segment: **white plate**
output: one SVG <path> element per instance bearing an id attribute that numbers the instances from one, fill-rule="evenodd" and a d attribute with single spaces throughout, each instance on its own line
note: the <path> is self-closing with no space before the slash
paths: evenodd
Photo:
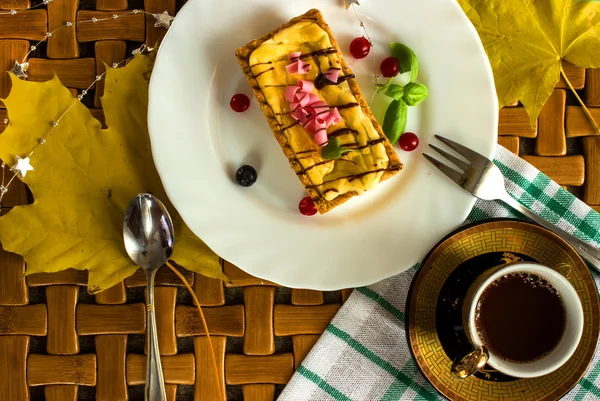
<path id="1" fill-rule="evenodd" d="M 436 242 L 464 220 L 475 201 L 428 164 L 421 155 L 435 133 L 449 137 L 491 157 L 496 140 L 497 120 L 497 103 L 490 66 L 476 32 L 454 0 L 362 0 L 358 11 L 369 18 L 365 21 L 375 45 L 375 59 L 354 60 L 348 53 L 349 41 L 363 34 L 353 13 L 344 9 L 342 0 L 221 0 L 217 1 L 191 0 L 181 10 L 161 46 L 150 84 L 149 127 L 155 163 L 169 197 L 190 228 L 218 254 L 253 275 L 292 287 L 326 290 L 367 285 L 406 270 L 419 261 Z M 405 169 L 370 193 L 354 198 L 323 216 L 304 217 L 298 211 L 297 205 L 306 192 L 285 158 L 251 92 L 234 55 L 237 48 L 311 9 L 320 9 L 338 41 L 366 96 L 370 97 L 371 77 L 384 57 L 389 56 L 387 44 L 391 41 L 403 42 L 414 50 L 420 61 L 419 81 L 429 86 L 430 96 L 424 103 L 410 110 L 407 130 L 416 132 L 421 140 L 419 148 L 410 154 L 397 149 Z M 234 172 L 241 164 L 252 164 L 258 171 L 258 181 L 251 188 L 241 188 L 233 179 Z M 229 108 L 230 97 L 237 92 L 247 93 L 253 100 L 249 110 L 240 115 Z"/>

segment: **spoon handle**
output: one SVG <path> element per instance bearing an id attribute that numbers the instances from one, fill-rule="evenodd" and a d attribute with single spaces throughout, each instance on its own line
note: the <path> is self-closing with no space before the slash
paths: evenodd
<path id="1" fill-rule="evenodd" d="M 146 401 L 166 401 L 166 392 L 159 350 L 158 340 L 154 307 L 154 278 L 157 269 L 147 272 L 147 317 L 148 349 L 146 373 L 145 398 Z"/>

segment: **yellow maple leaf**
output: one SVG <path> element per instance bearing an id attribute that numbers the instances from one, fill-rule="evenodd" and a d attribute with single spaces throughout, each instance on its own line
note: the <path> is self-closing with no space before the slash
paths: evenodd
<path id="1" fill-rule="evenodd" d="M 600 67 L 600 3 L 592 0 L 457 0 L 478 31 L 492 66 L 500 107 L 519 100 L 526 109 L 533 125 L 561 75 L 570 84 L 562 69 L 561 60 L 566 60 L 582 68 L 593 68 Z M 591 118 L 580 98 L 579 100 L 587 115 Z"/>
<path id="2" fill-rule="evenodd" d="M 137 55 L 126 67 L 108 70 L 102 101 L 108 129 L 104 129 L 85 106 L 76 100 L 57 78 L 41 83 L 22 81 L 11 74 L 12 90 L 4 101 L 9 115 L 9 125 L 0 137 L 0 158 L 12 164 L 16 154 L 24 158 L 37 146 L 31 158 L 31 164 L 35 170 L 28 172 L 23 180 L 29 187 L 36 201 L 31 205 L 16 207 L 0 218 L 0 241 L 6 250 L 22 255 L 27 263 L 26 273 L 54 272 L 69 268 L 89 270 L 88 290 L 93 293 L 109 288 L 135 272 L 137 268 L 127 256 L 123 243 L 122 230 L 124 213 L 130 200 L 140 192 L 151 192 L 163 200 L 172 214 L 175 223 L 176 239 L 172 260 L 186 268 L 214 278 L 225 279 L 217 256 L 198 238 L 185 225 L 168 200 L 152 160 L 146 120 L 148 97 L 148 78 L 153 61 L 149 56 Z M 72 106 L 56 127 L 51 124 Z M 40 139 L 48 134 L 44 145 L 38 145 Z"/>

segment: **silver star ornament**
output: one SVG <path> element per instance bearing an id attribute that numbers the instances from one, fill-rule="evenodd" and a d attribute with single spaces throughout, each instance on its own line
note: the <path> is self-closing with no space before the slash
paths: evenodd
<path id="1" fill-rule="evenodd" d="M 28 77 L 27 72 L 26 74 L 29 64 L 28 62 L 20 63 L 17 62 L 19 61 L 15 61 L 15 64 L 11 71 L 16 77 L 21 78 L 26 78 Z"/>
<path id="2" fill-rule="evenodd" d="M 147 54 L 151 53 L 154 49 L 154 48 L 146 46 L 145 44 L 142 44 L 139 48 L 132 50 L 131 54 L 133 55 L 142 54 Z"/>
<path id="3" fill-rule="evenodd" d="M 170 16 L 167 11 L 162 12 L 164 13 L 158 14 L 153 14 L 154 18 L 157 20 L 155 24 L 154 23 L 154 27 L 158 27 L 162 26 L 168 29 L 170 26 L 174 17 Z"/>
<path id="4" fill-rule="evenodd" d="M 359 0 L 345 0 L 346 5 L 346 9 L 347 9 L 351 6 L 353 5 L 351 4 L 356 4 L 358 6 L 361 4 L 357 1 Z"/>
<path id="5" fill-rule="evenodd" d="M 30 161 L 30 157 L 22 158 L 17 155 L 15 155 L 16 163 L 11 169 L 11 171 L 15 172 L 17 174 L 23 179 L 26 175 L 27 171 L 32 171 L 35 169 L 31 166 Z"/>

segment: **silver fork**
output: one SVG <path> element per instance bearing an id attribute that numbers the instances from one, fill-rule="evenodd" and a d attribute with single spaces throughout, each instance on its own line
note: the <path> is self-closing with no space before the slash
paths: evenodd
<path id="1" fill-rule="evenodd" d="M 428 145 L 455 165 L 458 169 L 453 168 L 424 153 L 424 157 L 443 173 L 469 193 L 480 199 L 487 200 L 499 200 L 541 225 L 561 236 L 575 248 L 583 258 L 600 271 L 600 250 L 574 236 L 546 220 L 519 203 L 506 192 L 503 175 L 493 162 L 482 155 L 449 139 L 436 135 L 436 138 L 465 158 L 468 162 L 462 160 L 432 144 Z"/>

